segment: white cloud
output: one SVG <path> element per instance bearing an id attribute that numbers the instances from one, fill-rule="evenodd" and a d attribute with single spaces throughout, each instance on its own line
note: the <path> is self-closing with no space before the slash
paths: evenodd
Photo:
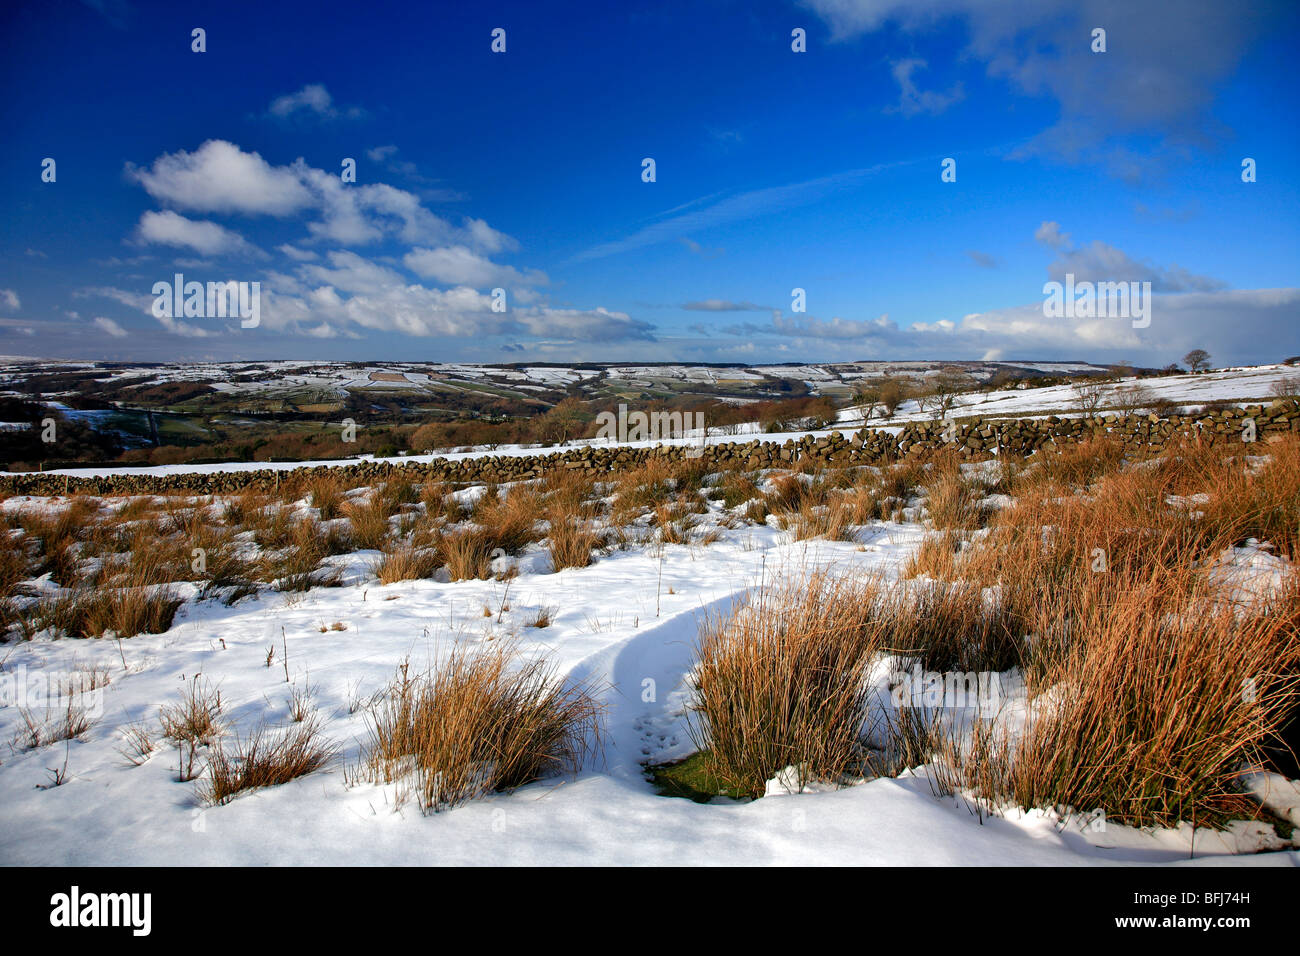
<path id="1" fill-rule="evenodd" d="M 403 258 L 403 263 L 413 272 L 425 278 L 431 278 L 443 284 L 467 286 L 480 289 L 498 286 L 531 286 L 547 284 L 547 276 L 543 273 L 534 269 L 524 273 L 512 267 L 495 263 L 462 245 L 457 245 L 433 249 L 416 247 Z"/>
<path id="2" fill-rule="evenodd" d="M 652 325 L 633 319 L 625 313 L 599 308 L 592 310 L 556 309 L 544 308 L 525 310 L 520 313 L 520 321 L 531 334 L 540 337 L 558 337 L 570 340 L 590 342 L 601 342 L 640 339 L 650 340 L 654 338 Z"/>
<path id="3" fill-rule="evenodd" d="M 838 191 L 859 185 L 881 170 L 902 164 L 892 163 L 845 171 L 816 179 L 780 186 L 759 189 L 731 196 L 716 202 L 711 202 L 711 195 L 685 204 L 677 208 L 690 210 L 648 225 L 622 239 L 606 242 L 579 252 L 569 261 L 578 262 L 600 258 L 663 242 L 680 240 L 684 234 L 694 234 L 706 229 L 802 205 L 822 199 Z"/>
<path id="4" fill-rule="evenodd" d="M 465 221 L 464 228 L 467 240 L 474 247 L 488 254 L 493 254 L 505 251 L 515 251 L 519 248 L 519 244 L 514 238 L 494 229 L 481 219 L 470 218 Z"/>
<path id="5" fill-rule="evenodd" d="M 311 167 L 301 157 L 289 166 L 275 166 L 227 141 L 210 140 L 191 153 L 185 151 L 159 156 L 149 170 L 128 166 L 127 173 L 156 200 L 183 210 L 282 217 L 312 209 L 320 218 L 305 225 L 314 240 L 342 245 L 366 245 L 390 238 L 411 245 L 421 244 L 433 246 L 460 244 L 487 255 L 519 248 L 517 241 L 479 219 L 467 218 L 460 227 L 426 209 L 416 194 L 381 183 L 344 184 L 337 173 Z"/>
<path id="6" fill-rule="evenodd" d="M 288 257 L 301 262 L 318 260 L 318 254 L 310 250 L 304 250 L 287 243 L 276 248 Z"/>
<path id="7" fill-rule="evenodd" d="M 1076 281 L 1150 281 L 1154 292 L 1213 291 L 1226 288 L 1227 283 L 1211 277 L 1195 274 L 1176 264 L 1164 267 L 1135 259 L 1116 247 L 1099 240 L 1075 247 L 1069 234 L 1061 233 L 1058 222 L 1042 222 L 1035 234 L 1036 240 L 1057 251 L 1058 256 L 1048 267 L 1049 277 L 1055 281 L 1064 281 L 1067 274 L 1073 275 Z"/>
<path id="8" fill-rule="evenodd" d="M 897 106 L 889 108 L 888 112 L 897 112 L 908 117 L 924 113 L 936 115 L 946 110 L 948 106 L 964 98 L 963 86 L 959 83 L 946 93 L 920 89 L 913 78 L 913 72 L 927 67 L 927 62 L 919 58 L 908 58 L 894 63 L 890 71 L 900 88 L 900 99 Z"/>
<path id="9" fill-rule="evenodd" d="M 113 337 L 118 338 L 126 337 L 128 333 L 121 325 L 112 319 L 103 316 L 93 318 L 93 324 L 102 331 Z"/>
<path id="10" fill-rule="evenodd" d="M 1131 149 L 1123 139 L 1129 135 L 1161 141 L 1162 157 L 1173 156 L 1191 142 L 1214 146 L 1225 138 L 1212 109 L 1215 97 L 1253 40 L 1263 32 L 1273 18 L 1262 14 L 1265 4 L 1248 0 L 1232 5 L 1213 0 L 1181 0 L 1173 14 L 1165 5 L 1116 0 L 1037 0 L 1033 3 L 992 3 L 987 0 L 801 0 L 824 20 L 837 42 L 893 26 L 906 35 L 903 44 L 926 32 L 951 31 L 954 21 L 965 25 L 969 42 L 961 54 L 983 63 L 988 75 L 1004 80 L 1025 96 L 1050 96 L 1058 105 L 1057 120 L 1012 156 L 1044 154 L 1071 161 L 1096 161 L 1128 180 L 1141 178 L 1152 161 L 1149 149 Z M 1091 30 L 1099 25 L 1108 31 L 1107 53 L 1091 53 Z"/>
<path id="11" fill-rule="evenodd" d="M 722 299 L 713 298 L 685 303 L 680 308 L 689 311 L 720 312 L 770 311 L 771 307 L 757 304 L 747 301 L 736 302 Z"/>
<path id="12" fill-rule="evenodd" d="M 155 298 L 150 294 L 126 290 L 115 287 L 100 286 L 80 289 L 72 293 L 74 298 L 107 298 L 147 315 L 151 315 L 152 305 Z"/>
<path id="13" fill-rule="evenodd" d="M 152 308 L 156 298 L 152 294 L 138 293 L 114 287 L 90 287 L 77 290 L 72 293 L 75 298 L 108 298 L 143 314 L 155 319 L 169 332 L 186 337 L 205 338 L 213 335 L 209 330 L 187 324 L 173 318 L 154 316 Z"/>
<path id="14" fill-rule="evenodd" d="M 820 339 L 847 340 L 863 339 L 893 332 L 897 327 L 886 314 L 870 320 L 852 320 L 834 317 L 829 320 L 823 320 L 807 315 L 785 317 L 779 312 L 774 312 L 772 320 L 773 331 L 783 336 L 795 336 Z"/>
<path id="15" fill-rule="evenodd" d="M 364 111 L 356 107 L 340 110 L 334 105 L 332 96 L 323 84 L 307 84 L 296 92 L 279 96 L 272 101 L 268 109 L 269 115 L 282 119 L 288 118 L 296 114 L 309 114 L 321 119 L 356 118 L 364 115 Z"/>
<path id="16" fill-rule="evenodd" d="M 127 175 L 141 184 L 153 199 L 184 209 L 210 213 L 234 213 L 283 217 L 314 204 L 314 197 L 292 168 L 270 166 L 257 152 L 244 152 L 235 144 L 222 140 L 209 140 L 192 153 L 183 150 L 159 156 L 149 170 L 127 165 Z"/>
<path id="17" fill-rule="evenodd" d="M 1034 239 L 1053 248 L 1069 248 L 1072 244 L 1070 235 L 1061 232 L 1059 223 L 1052 221 L 1044 221 L 1035 232 Z"/>
<path id="18" fill-rule="evenodd" d="M 1294 328 L 1300 321 L 1300 289 L 1227 290 L 1154 295 L 1151 301 L 1150 328 L 1134 329 L 1129 318 L 1045 318 L 1041 302 L 966 316 L 951 329 L 953 339 L 975 347 L 982 342 L 1016 355 L 1051 355 L 1098 360 L 1101 356 L 1125 354 L 1154 366 L 1176 360 L 1193 347 L 1202 347 L 1226 361 L 1249 360 L 1260 339 L 1275 339 L 1279 328 Z"/>
<path id="19" fill-rule="evenodd" d="M 0 303 L 6 308 L 15 311 L 20 310 L 21 306 L 19 297 L 15 291 L 7 289 L 0 289 Z"/>
<path id="20" fill-rule="evenodd" d="M 262 254 L 257 248 L 246 241 L 238 234 L 215 223 L 188 219 L 171 210 L 147 211 L 142 215 L 136 234 L 138 241 L 191 248 L 204 255 L 224 255 L 257 256 Z"/>

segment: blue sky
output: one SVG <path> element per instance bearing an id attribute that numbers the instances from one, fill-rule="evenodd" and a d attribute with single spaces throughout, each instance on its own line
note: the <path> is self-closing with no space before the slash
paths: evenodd
<path id="1" fill-rule="evenodd" d="M 5 148 L 0 151 L 0 354 L 129 361 L 315 358 L 433 361 L 826 361 L 911 358 L 1128 360 L 1159 366 L 1205 346 L 1221 364 L 1274 361 L 1300 352 L 1300 154 L 1294 3 L 987 2 L 963 0 L 847 0 L 472 4 L 279 4 L 51 0 L 7 5 L 0 18 Z M 154 317 L 152 287 L 179 272 L 188 280 L 261 282 L 261 325 L 249 330 L 227 319 Z M 1081 280 L 1152 282 L 1151 322 L 1044 317 L 1043 283 L 1069 273 Z M 506 52 L 491 52 L 491 30 L 506 30 Z M 1242 182 L 1242 158 L 1256 160 L 1257 181 Z M 956 182 L 940 181 L 943 159 L 956 160 Z M 206 30 L 206 52 L 191 51 L 193 28 Z M 339 178 L 346 157 L 356 159 L 356 183 Z M 1095 27 L 1106 29 L 1106 52 L 1090 50 Z M 792 51 L 793 29 L 806 30 L 806 53 Z M 494 288 L 505 289 L 506 312 L 491 311 Z M 806 290 L 806 312 L 793 311 L 792 289 Z M 41 181 L 44 158 L 55 159 L 55 182 Z M 656 181 L 642 181 L 645 157 L 656 160 Z"/>

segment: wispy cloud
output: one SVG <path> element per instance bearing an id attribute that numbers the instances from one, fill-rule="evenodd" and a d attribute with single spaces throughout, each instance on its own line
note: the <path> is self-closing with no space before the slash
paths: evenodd
<path id="1" fill-rule="evenodd" d="M 643 228 L 622 239 L 601 244 L 582 251 L 571 258 L 570 262 L 590 261 L 664 242 L 675 241 L 685 235 L 733 222 L 746 220 L 815 202 L 843 189 L 848 189 L 858 185 L 885 169 L 905 165 L 899 162 L 846 171 L 819 178 L 782 186 L 764 188 L 741 193 L 665 219 Z"/>
<path id="2" fill-rule="evenodd" d="M 736 302 L 717 298 L 684 303 L 681 308 L 688 311 L 721 312 L 743 312 L 752 311 L 759 312 L 772 311 L 772 307 L 760 305 L 748 301 Z"/>
<path id="3" fill-rule="evenodd" d="M 326 120 L 341 119 L 356 119 L 365 115 L 365 111 L 358 107 L 339 108 L 335 105 L 331 95 L 323 84 L 307 84 L 298 91 L 276 97 L 268 108 L 268 114 L 272 117 L 283 120 L 296 116 L 305 116 Z"/>

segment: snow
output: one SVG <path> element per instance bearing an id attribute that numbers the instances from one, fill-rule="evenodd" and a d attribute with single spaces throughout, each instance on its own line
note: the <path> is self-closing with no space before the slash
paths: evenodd
<path id="1" fill-rule="evenodd" d="M 505 583 L 413 581 L 379 587 L 369 569 L 374 552 L 335 558 L 346 570 L 345 586 L 297 595 L 264 594 L 233 607 L 188 601 L 169 633 L 118 642 L 40 639 L 9 648 L 4 662 L 0 738 L 11 739 L 22 729 L 17 702 L 43 714 L 35 691 L 92 669 L 109 673 L 111 684 L 80 696 L 95 719 L 85 738 L 65 745 L 69 780 L 43 790 L 66 755 L 64 744 L 11 754 L 0 768 L 0 862 L 11 864 L 615 864 L 1117 864 L 1188 863 L 1192 837 L 1189 830 L 1145 832 L 1114 826 L 1095 834 L 1077 820 L 1015 811 L 981 821 L 960 797 L 936 798 L 923 771 L 841 789 L 790 795 L 777 785 L 772 797 L 744 804 L 719 798 L 706 806 L 656 795 L 641 766 L 685 756 L 691 749 L 685 723 L 686 677 L 701 619 L 722 612 L 757 584 L 829 564 L 844 573 L 895 573 L 924 535 L 922 526 L 878 523 L 861 531 L 861 542 L 794 542 L 771 526 L 725 530 L 717 544 L 663 547 L 662 571 L 653 547 L 613 552 L 587 568 L 552 573 L 544 553 L 526 553 L 497 624 Z M 604 761 L 571 780 L 559 777 L 428 817 L 398 801 L 394 786 L 350 785 L 343 770 L 357 761 L 367 725 L 353 703 L 383 687 L 403 658 L 419 671 L 456 646 L 475 647 L 513 634 L 525 653 L 547 653 L 562 675 L 596 682 L 606 708 Z M 177 753 L 166 749 L 134 767 L 119 753 L 125 728 L 154 717 L 197 676 L 220 691 L 225 717 L 244 734 L 260 721 L 285 722 L 288 693 L 280 647 L 284 641 L 292 683 L 310 687 L 328 736 L 343 749 L 330 769 L 211 808 L 199 805 L 193 784 L 176 781 Z M 1270 865 L 1300 862 L 1296 853 L 1240 856 L 1261 845 L 1258 833 L 1195 834 L 1196 861 Z M 553 625 L 541 631 L 523 624 L 544 606 L 556 609 Z"/>
<path id="2" fill-rule="evenodd" d="M 38 719 L 57 716 L 66 700 L 50 688 L 106 673 L 112 683 L 77 695 L 94 720 L 84 738 L 31 750 L 14 747 L 0 765 L 0 864 L 91 865 L 413 865 L 440 864 L 783 865 L 787 864 L 1300 866 L 1300 842 L 1287 849 L 1271 828 L 1242 822 L 1223 832 L 1098 826 L 1091 815 L 1001 808 L 999 815 L 979 814 L 965 795 L 936 796 L 926 767 L 837 789 L 818 784 L 792 794 L 794 774 L 777 775 L 763 800 L 695 802 L 658 796 L 642 765 L 682 758 L 693 750 L 686 722 L 687 678 L 701 621 L 724 612 L 756 586 L 827 565 L 848 574 L 895 576 L 927 533 L 921 524 L 878 522 L 859 530 L 857 542 L 796 541 L 772 526 L 728 528 L 716 505 L 699 526 L 721 534 L 716 543 L 633 548 L 600 556 L 591 567 L 555 572 L 537 545 L 516 560 L 521 573 L 512 581 L 409 581 L 382 587 L 373 575 L 374 551 L 332 558 L 344 572 L 343 586 L 287 595 L 267 591 L 232 608 L 197 600 L 194 586 L 177 588 L 187 599 L 168 633 L 113 640 L 38 639 L 0 648 L 0 742 L 14 740 L 24 727 L 20 706 Z M 512 639 L 525 654 L 545 654 L 564 678 L 592 683 L 605 707 L 603 759 L 574 778 L 554 778 L 429 816 L 399 799 L 397 786 L 358 783 L 345 772 L 357 763 L 368 729 L 358 702 L 385 686 L 403 659 L 422 671 L 456 647 L 468 649 Z M 285 723 L 290 686 L 310 687 L 327 735 L 341 750 L 328 769 L 209 808 L 199 803 L 194 783 L 177 781 L 177 752 L 161 749 L 137 767 L 122 756 L 124 730 L 151 720 L 196 678 L 220 691 L 226 722 L 244 736 L 260 722 Z M 1224 553 L 1215 572 L 1243 592 L 1255 595 L 1279 581 L 1282 561 L 1256 541 Z M 1300 824 L 1300 792 L 1286 779 L 1259 773 L 1250 786 L 1276 812 Z M 1212 397 L 1260 397 L 1274 369 L 1222 375 Z M 994 393 L 988 402 L 1008 413 L 1042 410 L 1048 389 Z M 1213 373 L 1151 381 L 1177 399 L 1207 396 Z M 298 467 L 258 464 L 145 468 L 144 473 Z M 1014 724 L 1025 708 L 1023 685 L 1011 680 L 1004 712 Z M 3 508 L 55 507 L 44 499 L 10 498 Z M 555 610 L 545 630 L 526 626 L 543 607 Z M 66 756 L 68 780 L 48 786 Z M 873 676 L 883 694 L 889 660 Z M 66 474 L 102 474 L 112 469 L 81 468 Z"/>

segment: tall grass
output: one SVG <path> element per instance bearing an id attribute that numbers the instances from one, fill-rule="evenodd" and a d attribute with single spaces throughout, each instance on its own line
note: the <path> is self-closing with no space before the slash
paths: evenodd
<path id="1" fill-rule="evenodd" d="M 452 580 L 485 579 L 491 576 L 491 563 L 493 555 L 493 541 L 482 528 L 470 527 L 443 534 L 439 539 L 438 550 Z"/>
<path id="2" fill-rule="evenodd" d="M 424 810 L 437 811 L 495 791 L 508 791 L 549 776 L 576 772 L 600 750 L 601 708 L 586 686 L 559 683 L 544 659 L 522 660 L 513 648 L 501 645 L 480 653 L 457 649 L 432 673 L 412 677 L 406 664 L 369 712 L 370 738 L 363 756 L 363 771 L 374 780 L 407 782 Z"/>
<path id="3" fill-rule="evenodd" d="M 342 513 L 343 493 L 341 482 L 328 468 L 316 468 L 306 483 L 306 489 L 311 505 L 316 508 L 320 519 L 326 521 L 340 517 Z"/>
<path id="4" fill-rule="evenodd" d="M 219 741 L 214 746 L 207 765 L 207 776 L 200 787 L 201 799 L 213 806 L 227 803 L 240 793 L 259 788 L 283 784 L 323 768 L 336 753 L 336 746 L 321 740 L 321 726 L 318 716 L 312 714 L 282 730 L 274 731 L 260 725 L 246 738 L 234 737 L 229 745 Z"/>
<path id="5" fill-rule="evenodd" d="M 1074 608 L 1070 644 L 1048 668 L 1043 684 L 1053 689 L 1041 698 L 1020 745 L 1011 753 L 1009 773 L 1014 799 L 1025 807 L 1068 805 L 1081 810 L 1104 809 L 1109 818 L 1137 826 L 1174 825 L 1181 821 L 1216 823 L 1245 809 L 1236 780 L 1245 767 L 1262 761 L 1262 748 L 1273 741 L 1300 693 L 1300 602 L 1294 577 L 1287 592 L 1262 610 L 1245 615 L 1203 584 L 1171 589 L 1164 571 L 1136 583 L 1109 602 Z"/>
<path id="6" fill-rule="evenodd" d="M 795 767 L 800 787 L 811 779 L 837 780 L 858 769 L 863 757 L 860 737 L 867 706 L 867 674 L 883 633 L 877 614 L 879 583 L 873 580 L 856 580 L 815 572 L 784 586 L 761 590 L 751 600 L 702 629 L 693 676 L 691 736 L 705 756 L 710 775 L 736 791 L 755 797 L 763 795 L 766 782 L 788 766 Z"/>
<path id="7" fill-rule="evenodd" d="M 376 565 L 374 570 L 381 584 L 387 585 L 405 580 L 430 578 L 439 566 L 439 556 L 436 549 L 420 548 L 408 543 L 390 546 Z"/>

